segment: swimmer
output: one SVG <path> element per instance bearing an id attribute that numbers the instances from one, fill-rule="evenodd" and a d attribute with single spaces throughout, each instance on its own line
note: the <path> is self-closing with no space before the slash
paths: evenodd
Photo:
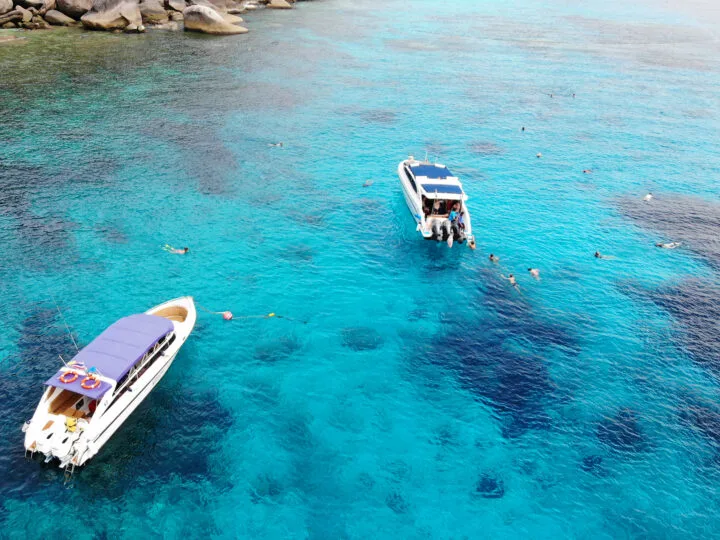
<path id="1" fill-rule="evenodd" d="M 511 285 L 519 291 L 520 289 L 513 274 L 509 274 L 507 277 L 503 275 L 501 275 L 504 279 L 508 280 Z"/>
<path id="2" fill-rule="evenodd" d="M 491 253 L 489 257 L 489 260 L 494 263 L 498 263 L 500 259 L 500 258 Z"/>
<path id="3" fill-rule="evenodd" d="M 615 256 L 609 256 L 601 254 L 598 250 L 594 253 L 594 257 L 600 259 L 612 260 L 616 258 Z"/>
<path id="4" fill-rule="evenodd" d="M 523 126 L 521 129 L 522 133 L 523 132 L 525 131 L 525 127 Z"/>
<path id="5" fill-rule="evenodd" d="M 539 269 L 533 268 L 528 268 L 528 271 L 532 277 L 533 277 L 537 280 L 541 279 L 540 278 L 540 273 Z"/>
<path id="6" fill-rule="evenodd" d="M 537 153 L 536 156 L 537 158 L 541 158 L 542 156 L 542 154 L 541 153 Z"/>
<path id="7" fill-rule="evenodd" d="M 477 249 L 476 248 L 476 243 L 474 237 L 472 237 L 468 242 L 468 246 L 473 250 Z"/>
<path id="8" fill-rule="evenodd" d="M 177 249 L 167 244 L 162 248 L 165 250 L 170 253 L 175 254 L 185 254 L 189 252 L 189 248 L 185 247 L 181 249 Z"/>
<path id="9" fill-rule="evenodd" d="M 280 142 L 276 143 L 269 143 L 268 146 L 273 147 L 283 147 L 283 142 Z"/>
<path id="10" fill-rule="evenodd" d="M 572 96 L 573 100 L 576 96 L 575 93 L 573 93 Z"/>
<path id="11" fill-rule="evenodd" d="M 668 243 L 656 243 L 655 246 L 660 248 L 669 249 L 674 249 L 681 246 L 682 242 L 672 242 Z"/>
<path id="12" fill-rule="evenodd" d="M 373 185 L 374 181 L 372 180 L 366 180 L 362 187 L 369 187 Z"/>
<path id="13" fill-rule="evenodd" d="M 582 171 L 584 172 L 582 173 L 587 174 L 592 174 L 593 171 L 590 169 L 586 169 Z"/>
<path id="14" fill-rule="evenodd" d="M 643 201 L 647 202 L 651 200 L 653 197 L 652 193 L 650 192 L 643 197 Z"/>

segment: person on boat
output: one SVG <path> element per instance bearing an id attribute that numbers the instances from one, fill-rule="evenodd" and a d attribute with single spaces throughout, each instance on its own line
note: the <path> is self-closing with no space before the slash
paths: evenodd
<path id="1" fill-rule="evenodd" d="M 465 212 L 461 211 L 458 216 L 457 219 L 457 223 L 460 230 L 464 231 L 465 227 L 464 216 Z"/>
<path id="2" fill-rule="evenodd" d="M 452 206 L 451 210 L 448 215 L 448 220 L 454 225 L 455 225 L 459 217 L 459 213 L 460 207 L 459 203 L 455 202 Z"/>
<path id="3" fill-rule="evenodd" d="M 185 254 L 189 252 L 189 247 L 185 247 L 181 249 L 177 249 L 171 246 L 166 244 L 163 248 L 170 253 L 175 254 Z"/>
<path id="4" fill-rule="evenodd" d="M 500 259 L 500 258 L 491 253 L 489 257 L 489 260 L 494 263 L 498 263 Z"/>
<path id="5" fill-rule="evenodd" d="M 540 278 L 540 273 L 539 269 L 533 268 L 528 268 L 528 271 L 532 277 L 533 277 L 537 280 L 541 279 Z"/>
<path id="6" fill-rule="evenodd" d="M 503 275 L 501 276 L 505 279 L 508 280 L 511 285 L 519 291 L 520 289 L 515 278 L 513 274 L 509 274 L 507 277 Z"/>
<path id="7" fill-rule="evenodd" d="M 438 215 L 442 212 L 440 212 L 441 208 L 441 201 L 438 199 L 436 199 L 433 204 L 432 210 L 434 215 Z"/>

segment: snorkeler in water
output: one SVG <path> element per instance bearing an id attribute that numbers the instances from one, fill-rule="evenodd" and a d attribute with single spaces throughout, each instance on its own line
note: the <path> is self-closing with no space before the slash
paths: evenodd
<path id="1" fill-rule="evenodd" d="M 520 288 L 513 274 L 509 274 L 507 277 L 503 275 L 501 275 L 502 278 L 508 280 L 511 285 L 520 292 Z"/>
<path id="2" fill-rule="evenodd" d="M 667 243 L 656 243 L 655 246 L 660 248 L 667 249 L 674 249 L 681 246 L 682 242 L 671 242 Z"/>
<path id="3" fill-rule="evenodd" d="M 189 247 L 185 247 L 181 249 L 177 249 L 167 244 L 162 248 L 166 251 L 173 254 L 185 254 L 189 252 Z"/>
<path id="4" fill-rule="evenodd" d="M 594 253 L 594 257 L 600 259 L 612 260 L 617 258 L 614 256 L 610 256 L 601 254 L 598 250 Z"/>

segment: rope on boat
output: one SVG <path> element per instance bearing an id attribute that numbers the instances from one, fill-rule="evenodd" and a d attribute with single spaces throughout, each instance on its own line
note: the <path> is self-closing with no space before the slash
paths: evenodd
<path id="1" fill-rule="evenodd" d="M 234 319 L 267 319 L 274 318 L 287 320 L 295 322 L 297 320 L 293 318 L 277 314 L 274 312 L 262 315 L 248 315 L 235 317 L 231 311 L 214 311 L 207 308 L 196 302 L 196 306 L 200 308 L 201 310 L 211 314 L 222 315 L 224 320 L 230 321 Z M 306 325 L 308 321 L 299 321 Z"/>
<path id="2" fill-rule="evenodd" d="M 77 352 L 79 352 L 79 348 L 76 342 L 75 341 L 73 336 L 65 319 L 53 294 L 51 292 L 51 296 L 56 306 L 56 308 L 62 319 L 69 336 L 72 342 L 75 347 Z"/>

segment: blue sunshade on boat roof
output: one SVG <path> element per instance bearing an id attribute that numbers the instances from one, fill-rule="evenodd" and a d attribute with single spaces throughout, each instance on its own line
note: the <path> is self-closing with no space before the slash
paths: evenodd
<path id="1" fill-rule="evenodd" d="M 165 336 L 173 330 L 172 322 L 162 317 L 144 314 L 136 314 L 121 319 L 109 327 L 76 355 L 72 361 L 84 365 L 87 369 L 95 367 L 102 376 L 118 381 L 127 374 L 130 370 L 148 351 L 158 340 Z M 58 380 L 63 371 L 59 371 L 44 384 L 67 389 L 95 399 L 109 389 L 109 385 L 103 383 L 95 390 L 82 389 L 80 385 L 80 378 L 73 383 L 65 384 Z"/>
<path id="2" fill-rule="evenodd" d="M 462 194 L 463 192 L 460 186 L 456 185 L 438 184 L 422 184 L 422 188 L 428 193 L 435 193 Z"/>
<path id="3" fill-rule="evenodd" d="M 440 179 L 453 176 L 447 167 L 427 164 L 423 164 L 421 165 L 411 166 L 410 169 L 416 177 L 426 177 L 432 179 Z"/>

